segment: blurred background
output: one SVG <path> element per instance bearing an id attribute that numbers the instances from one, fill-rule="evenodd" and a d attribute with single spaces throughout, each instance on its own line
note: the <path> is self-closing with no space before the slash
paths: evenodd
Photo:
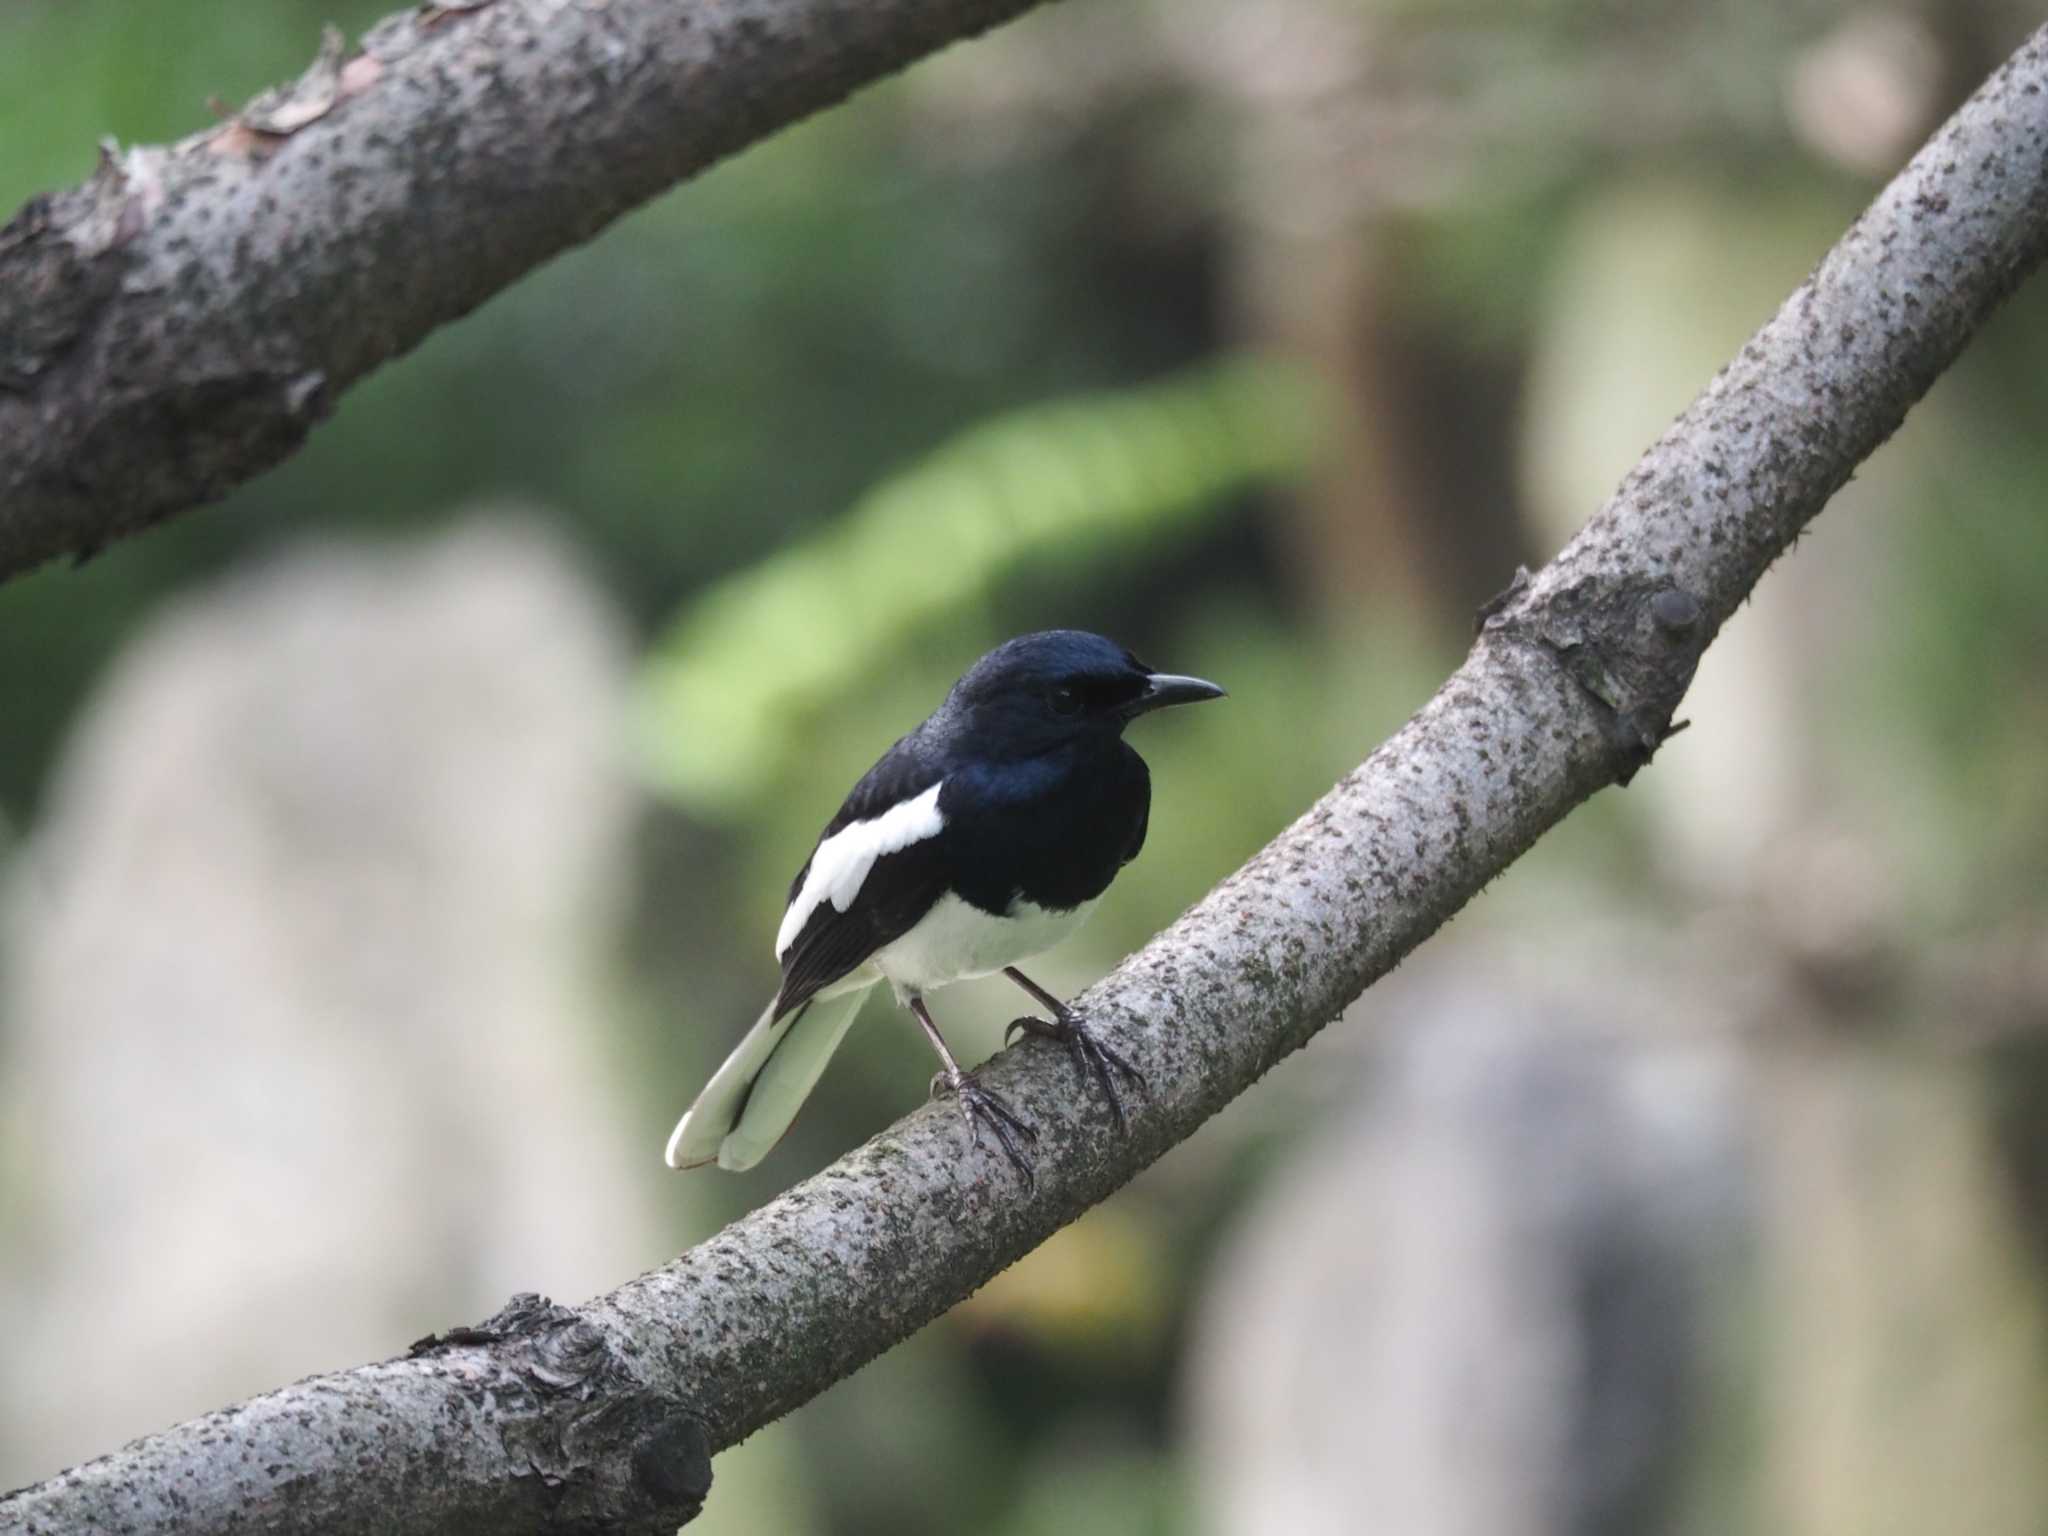
<path id="1" fill-rule="evenodd" d="M 923 1041 L 877 1001 L 784 1148 L 749 1176 L 664 1174 L 666 1131 L 765 996 L 785 885 L 847 784 L 996 639 L 1053 624 L 1106 629 L 1157 665 L 1219 678 L 1232 700 L 1140 729 L 1157 787 L 1150 847 L 1043 980 L 1082 987 L 1233 869 L 1409 714 L 1464 652 L 1474 606 L 1559 545 L 1934 126 L 2039 20 L 2021 0 L 1444 0 L 1073 0 L 943 56 L 661 199 L 353 390 L 301 455 L 224 503 L 0 594 L 0 1487 L 303 1374 L 375 1359 L 532 1288 L 572 1302 L 654 1266 L 918 1104 L 931 1070 Z M 1136 1184 L 887 1358 L 722 1459 L 701 1532 L 986 1533 L 2039 1533 L 2048 1510 L 2048 530 L 2048 293 L 2023 290 L 1728 627 L 1654 769 L 1586 807 L 1324 1036 Z M 0 7 L 0 207 L 89 174 L 98 138 L 169 140 L 307 63 L 326 20 L 358 33 L 390 0 L 219 9 L 195 0 L 7 0 Z M 941 1011 L 967 1056 L 992 1050 L 1015 1001 L 999 982 L 951 990 Z"/>

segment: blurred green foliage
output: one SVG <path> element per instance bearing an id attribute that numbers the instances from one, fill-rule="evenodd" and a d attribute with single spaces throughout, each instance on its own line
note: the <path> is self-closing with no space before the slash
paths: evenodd
<path id="1" fill-rule="evenodd" d="M 0 696 L 11 704 L 0 760 L 0 806 L 30 810 L 65 721 L 124 633 L 164 594 L 312 530 L 426 531 L 481 498 L 529 502 L 555 520 L 640 624 L 663 622 L 683 595 L 828 522 L 889 473 L 953 434 L 1017 408 L 1158 376 L 1206 356 L 1215 337 L 1206 244 L 1118 217 L 1127 162 L 1114 155 L 953 157 L 931 154 L 897 84 L 766 143 L 566 255 L 352 391 L 301 454 L 216 508 L 171 522 L 78 571 L 52 567 L 0 590 Z M 310 61 L 325 18 L 358 30 L 383 7 L 264 7 L 224 29 L 205 6 L 27 3 L 0 10 L 0 206 L 90 173 L 98 138 L 175 138 L 208 125 L 210 96 L 234 103 Z M 1112 242 L 1073 239 L 1091 226 L 1118 230 Z"/>
<path id="2" fill-rule="evenodd" d="M 715 815 L 762 804 L 780 787 L 787 761 L 807 739 L 801 722 L 818 701 L 859 689 L 869 674 L 889 668 L 935 616 L 976 605 L 997 579 L 1027 561 L 1053 562 L 1069 580 L 1122 549 L 1158 548 L 1247 488 L 1298 481 L 1310 462 L 1319 412 L 1306 379 L 1281 365 L 1229 359 L 1190 377 L 1131 391 L 1031 407 L 981 424 L 865 494 L 834 524 L 697 595 L 656 644 L 646 665 L 639 725 L 641 759 L 656 783 L 694 813 Z"/>

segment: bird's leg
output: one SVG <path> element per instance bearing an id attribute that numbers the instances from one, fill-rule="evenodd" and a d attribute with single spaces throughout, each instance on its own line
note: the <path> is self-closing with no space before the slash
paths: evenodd
<path id="1" fill-rule="evenodd" d="M 1014 1019 L 1006 1032 L 1006 1041 L 1019 1031 L 1051 1039 L 1067 1046 L 1078 1073 L 1092 1072 L 1104 1091 L 1120 1130 L 1128 1130 L 1126 1111 L 1112 1072 L 1143 1093 L 1147 1088 L 1142 1074 L 1125 1058 L 1101 1040 L 1075 1012 L 1014 967 L 1004 967 L 1004 974 L 1048 1010 L 1052 1017 L 1050 1021 L 1028 1016 Z"/>
<path id="2" fill-rule="evenodd" d="M 957 1098 L 976 1145 L 982 1146 L 981 1129 L 986 1123 L 1008 1159 L 1030 1188 L 1035 1188 L 1035 1170 L 1025 1147 L 1038 1142 L 1036 1128 L 1012 1111 L 1006 1103 L 959 1066 L 934 1023 L 922 997 L 910 997 L 907 1003 L 943 1063 L 943 1070 L 932 1079 L 932 1094 L 950 1090 Z"/>

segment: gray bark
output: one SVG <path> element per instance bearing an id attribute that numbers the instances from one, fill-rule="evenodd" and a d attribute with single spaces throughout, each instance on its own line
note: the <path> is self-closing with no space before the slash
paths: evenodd
<path id="1" fill-rule="evenodd" d="M 62 554 L 83 556 L 189 506 L 216 497 L 289 455 L 347 387 L 543 262 L 679 180 L 929 52 L 1027 10 L 1038 0 L 725 0 L 710 6 L 663 0 L 472 0 L 414 6 L 379 23 L 350 57 L 336 35 L 300 81 L 262 97 L 229 121 L 174 145 L 105 150 L 99 172 L 85 185 L 30 200 L 0 232 L 0 579 Z"/>
<path id="2" fill-rule="evenodd" d="M 705 1484 L 705 1454 L 734 1444 L 904 1338 L 1133 1176 L 1301 1045 L 1585 797 L 1636 772 L 1666 733 L 1701 652 L 1728 615 L 2048 247 L 2048 32 L 2044 28 L 1946 125 L 1659 442 L 1556 561 L 1488 607 L 1472 654 L 1423 710 L 1262 852 L 1081 1001 L 1153 1085 L 1122 1138 L 1057 1047 L 1032 1041 L 996 1059 L 987 1079 L 1041 1127 L 1040 1178 L 1030 1194 L 968 1142 L 950 1105 L 931 1105 L 667 1266 L 573 1310 L 529 1301 L 397 1360 L 303 1382 L 150 1438 L 0 1502 L 0 1528 L 46 1532 L 305 1531 L 663 1530 L 688 1513 Z"/>

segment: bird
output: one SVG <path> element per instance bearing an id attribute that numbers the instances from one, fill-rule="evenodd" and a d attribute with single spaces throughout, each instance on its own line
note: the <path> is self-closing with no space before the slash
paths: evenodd
<path id="1" fill-rule="evenodd" d="M 1081 630 L 1055 629 L 1014 637 L 975 661 L 928 718 L 889 747 L 846 796 L 792 882 L 774 946 L 781 977 L 775 995 L 677 1124 L 664 1153 L 670 1168 L 751 1169 L 778 1143 L 842 1041 L 870 987 L 885 983 L 921 1028 L 941 1062 L 930 1089 L 954 1097 L 978 1148 L 985 1126 L 1026 1186 L 1035 1185 L 1036 1128 L 960 1066 L 931 1016 L 926 994 L 955 981 L 1002 972 L 1050 1015 L 1018 1018 L 1010 1028 L 1065 1045 L 1080 1076 L 1099 1083 L 1120 1129 L 1128 1125 L 1119 1083 L 1143 1091 L 1142 1074 L 1079 1015 L 1016 967 L 1069 936 L 1146 841 L 1150 803 L 1150 770 L 1122 735 L 1131 720 L 1161 708 L 1225 697 L 1225 689 L 1199 678 L 1156 671 L 1109 638 Z"/>

